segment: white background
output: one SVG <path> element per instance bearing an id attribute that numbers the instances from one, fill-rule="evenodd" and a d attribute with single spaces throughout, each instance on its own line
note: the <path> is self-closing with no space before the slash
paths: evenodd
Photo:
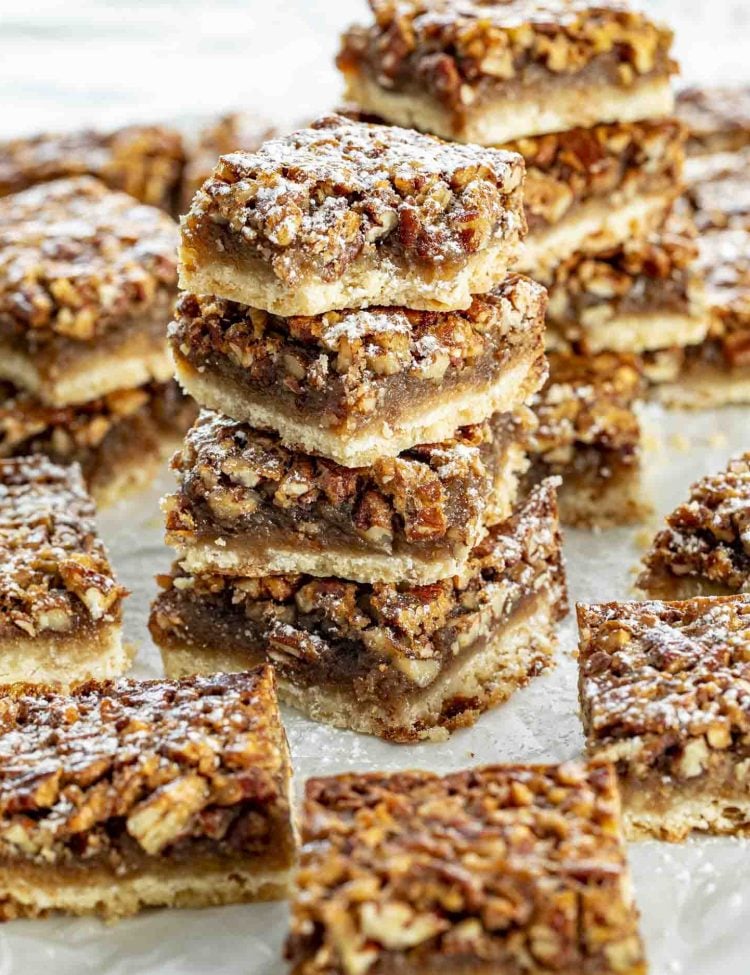
<path id="1" fill-rule="evenodd" d="M 295 120 L 336 104 L 341 86 L 331 64 L 338 30 L 365 9 L 359 0 L 193 0 L 145 3 L 90 0 L 24 2 L 0 0 L 0 136 L 85 124 L 113 125 L 136 119 L 184 118 L 231 107 L 254 109 L 281 120 Z M 279 956 L 287 919 L 284 904 L 186 912 L 155 912 L 110 928 L 91 920 L 11 923 L 0 929 L 0 975 L 279 975 L 286 970 Z M 651 842 L 630 847 L 637 895 L 654 975 L 748 975 L 750 971 L 750 852 L 744 842 L 702 839 L 677 848 Z M 350 769 L 414 767 L 455 768 L 482 761 L 566 759 L 579 753 L 582 744 L 576 704 L 573 623 L 563 626 L 557 671 L 536 681 L 506 705 L 445 744 L 404 748 L 315 725 L 290 712 L 286 716 L 298 778 Z M 750 411 L 670 416 L 651 408 L 646 415 L 653 432 L 647 467 L 657 509 L 664 514 L 685 496 L 688 482 L 723 465 L 730 454 L 750 447 Z M 649 5 L 677 28 L 679 56 L 691 81 L 735 81 L 750 77 L 750 0 L 655 0 Z M 145 627 L 148 604 L 154 593 L 153 574 L 170 564 L 161 541 L 158 495 L 171 486 L 167 474 L 152 492 L 101 517 L 102 530 L 125 584 L 133 590 L 127 613 L 127 635 L 139 648 L 138 673 L 158 674 L 158 661 Z M 621 530 L 600 535 L 569 532 L 566 544 L 573 598 L 590 601 L 630 597 L 633 567 L 639 556 L 635 530 Z"/>

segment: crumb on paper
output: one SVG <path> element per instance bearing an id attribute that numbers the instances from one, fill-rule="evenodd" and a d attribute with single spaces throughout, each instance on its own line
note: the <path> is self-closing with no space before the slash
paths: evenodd
<path id="1" fill-rule="evenodd" d="M 668 443 L 670 447 L 682 453 L 686 453 L 691 449 L 692 445 L 690 439 L 685 435 L 681 433 L 675 433 L 670 435 Z"/>

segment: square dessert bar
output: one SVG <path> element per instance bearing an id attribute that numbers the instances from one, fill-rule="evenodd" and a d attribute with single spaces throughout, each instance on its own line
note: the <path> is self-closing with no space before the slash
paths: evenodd
<path id="1" fill-rule="evenodd" d="M 201 404 L 256 427 L 277 431 L 285 446 L 327 456 L 346 467 L 367 466 L 384 457 L 392 457 L 416 445 L 449 439 L 458 427 L 478 423 L 497 412 L 509 412 L 528 401 L 546 378 L 543 344 L 546 291 L 528 279 L 510 275 L 488 295 L 476 296 L 465 312 L 429 312 L 383 307 L 328 313 L 320 316 L 283 318 L 207 295 L 182 295 L 169 336 L 179 382 Z"/>
<path id="2" fill-rule="evenodd" d="M 98 914 L 112 920 L 152 906 L 197 907 L 284 897 L 295 855 L 289 796 L 290 764 L 270 667 L 248 673 L 171 681 L 91 681 L 75 686 L 68 695 L 53 686 L 11 685 L 0 699 L 0 918 L 39 917 L 56 910 L 75 915 Z"/>
<path id="3" fill-rule="evenodd" d="M 171 575 L 158 579 L 163 589 L 152 607 L 150 629 L 169 675 L 241 670 L 269 659 L 276 667 L 281 698 L 317 720 L 401 742 L 446 737 L 450 730 L 472 724 L 482 712 L 504 700 L 552 662 L 555 623 L 568 611 L 553 479 L 534 489 L 507 520 L 489 530 L 471 554 L 460 575 L 424 586 L 388 583 L 367 584 L 296 574 L 247 578 L 187 573 L 176 565 Z"/>
<path id="4" fill-rule="evenodd" d="M 177 228 L 171 218 L 153 207 L 142 205 L 123 193 L 113 192 L 91 177 L 83 177 L 44 184 L 0 200 L 0 379 L 10 380 L 52 407 L 85 402 L 116 389 L 131 388 L 152 380 L 166 382 L 173 374 L 166 342 L 166 330 L 175 296 Z"/>
<path id="5" fill-rule="evenodd" d="M 376 21 L 370 27 L 354 26 L 344 35 L 337 63 L 345 78 L 347 99 L 393 123 L 421 129 L 449 139 L 495 146 L 513 139 L 602 123 L 634 121 L 671 114 L 673 103 L 669 80 L 676 67 L 670 56 L 672 33 L 618 0 L 506 0 L 492 3 L 480 0 L 369 0 Z"/>
<path id="6" fill-rule="evenodd" d="M 666 527 L 656 535 L 649 551 L 643 561 L 644 569 L 637 581 L 638 588 L 651 597 L 665 599 L 686 599 L 694 596 L 735 594 L 739 592 L 750 592 L 750 452 L 730 461 L 725 470 L 706 477 L 691 486 L 689 500 L 676 508 L 666 519 Z"/>
<path id="7" fill-rule="evenodd" d="M 449 144 L 409 130 L 355 122 L 341 116 L 330 116 L 290 135 L 268 142 L 256 152 L 235 152 L 221 158 L 211 178 L 202 186 L 182 224 L 180 284 L 187 291 L 218 296 L 282 315 L 313 315 L 337 309 L 384 305 L 429 309 L 468 308 L 473 294 L 489 291 L 515 259 L 525 227 L 522 206 L 524 163 L 519 155 L 499 150 Z"/>
<path id="8" fill-rule="evenodd" d="M 552 331 L 579 350 L 589 353 L 609 351 L 629 354 L 700 343 L 706 336 L 709 326 L 702 279 L 696 268 L 699 253 L 693 227 L 688 218 L 672 217 L 665 228 L 646 239 L 633 238 L 622 245 L 591 256 L 577 255 L 557 268 L 549 288 L 548 322 Z"/>
<path id="9" fill-rule="evenodd" d="M 531 138 L 522 138 L 504 145 L 505 149 L 520 152 L 526 163 L 524 201 L 528 233 L 521 256 L 513 267 L 533 275 L 548 274 L 556 265 L 578 253 L 597 253 L 637 238 L 643 238 L 660 227 L 683 187 L 685 129 L 674 119 L 665 118 L 645 121 L 581 127 Z"/>
<path id="10" fill-rule="evenodd" d="M 742 87 L 687 87 L 679 92 L 676 101 L 676 113 L 691 132 L 687 150 L 691 156 L 734 151 L 750 145 L 750 86 Z"/>
<path id="11" fill-rule="evenodd" d="M 551 378 L 530 404 L 538 423 L 530 428 L 526 443 L 531 462 L 528 478 L 534 483 L 550 475 L 559 475 L 563 481 L 558 493 L 562 523 L 580 527 L 606 527 L 640 521 L 651 508 L 643 499 L 641 481 L 641 428 L 635 409 L 637 400 L 643 395 L 645 385 L 639 361 L 634 357 L 605 353 L 591 356 L 554 352 L 548 355 Z"/>
<path id="12" fill-rule="evenodd" d="M 84 678 L 117 676 L 129 667 L 129 656 L 121 641 L 122 601 L 127 592 L 117 583 L 103 545 L 96 533 L 94 506 L 83 485 L 80 468 L 57 466 L 42 456 L 0 460 L 0 683 L 19 681 L 79 680 Z"/>
<path id="13" fill-rule="evenodd" d="M 86 486 L 100 508 L 143 486 L 151 480 L 160 466 L 180 444 L 197 412 L 196 404 L 184 395 L 174 381 L 162 384 L 152 383 L 133 389 L 116 391 L 77 406 L 50 407 L 7 382 L 0 380 L 0 458 L 42 453 L 58 464 L 80 464 Z"/>
<path id="14" fill-rule="evenodd" d="M 301 855 L 286 951 L 293 975 L 521 975 L 643 975 L 647 972 L 621 830 L 620 805 L 615 774 L 610 764 L 574 764 L 490 766 L 439 776 L 425 771 L 355 774 L 307 781 Z"/>
<path id="15" fill-rule="evenodd" d="M 580 632 L 580 699 L 589 752 L 595 757 L 614 762 L 619 773 L 627 831 L 635 837 L 644 834 L 678 842 L 694 830 L 722 833 L 746 832 L 750 822 L 750 755 L 747 744 L 750 730 L 750 692 L 747 678 L 750 653 L 750 596 L 696 598 L 680 602 L 613 603 L 577 607 Z"/>
<path id="16" fill-rule="evenodd" d="M 305 573 L 321 576 L 339 575 L 354 581 L 427 583 L 459 574 L 464 562 L 488 526 L 508 517 L 517 498 L 519 479 L 529 467 L 522 441 L 534 420 L 531 412 L 522 409 L 516 414 L 498 414 L 483 423 L 459 429 L 448 442 L 416 446 L 394 458 L 383 458 L 365 468 L 345 468 L 327 459 L 290 450 L 274 435 L 205 410 L 171 464 L 179 479 L 179 490 L 164 500 L 168 544 L 177 549 L 180 564 L 191 573 L 207 572 L 245 576 L 276 573 Z"/>
<path id="17" fill-rule="evenodd" d="M 123 191 L 142 202 L 172 212 L 177 201 L 184 160 L 182 135 L 174 129 L 164 126 L 133 125 L 107 133 L 91 130 L 63 133 L 48 133 L 0 142 L 0 196 L 16 193 L 35 185 L 63 178 L 87 175 L 97 177 L 112 189 Z"/>
<path id="18" fill-rule="evenodd" d="M 180 213 L 188 212 L 194 196 L 206 180 L 210 178 L 220 156 L 240 150 L 255 151 L 266 141 L 279 134 L 267 119 L 248 113 L 236 113 L 223 115 L 213 119 L 200 128 L 194 137 L 185 139 L 185 165 L 183 170 L 180 199 Z"/>
<path id="19" fill-rule="evenodd" d="M 704 280 L 710 327 L 705 341 L 685 349 L 682 368 L 676 381 L 658 388 L 658 397 L 669 405 L 691 408 L 707 408 L 736 403 L 742 404 L 750 402 L 750 226 L 746 229 L 734 228 L 707 230 L 700 235 L 700 254 L 697 270 Z"/>

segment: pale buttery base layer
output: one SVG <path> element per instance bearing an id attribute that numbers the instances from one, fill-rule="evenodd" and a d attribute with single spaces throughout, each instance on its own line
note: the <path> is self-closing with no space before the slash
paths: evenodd
<path id="1" fill-rule="evenodd" d="M 573 527 L 592 529 L 601 529 L 642 523 L 653 513 L 653 507 L 644 495 L 640 466 L 635 466 L 627 471 L 620 472 L 610 478 L 603 478 L 595 483 L 582 478 L 563 476 L 563 483 L 558 489 L 558 500 L 561 523 Z"/>
<path id="2" fill-rule="evenodd" d="M 692 599 L 698 597 L 723 596 L 736 595 L 737 591 L 727 586 L 699 576 L 673 574 L 666 568 L 662 571 L 653 573 L 647 582 L 638 581 L 637 588 L 651 599 L 666 601 L 679 601 Z M 750 579 L 748 579 L 748 589 L 750 592 Z"/>
<path id="3" fill-rule="evenodd" d="M 348 101 L 392 124 L 427 132 L 447 140 L 495 146 L 517 139 L 605 123 L 638 121 L 673 114 L 674 100 L 668 76 L 640 79 L 628 88 L 607 83 L 583 87 L 572 82 L 566 85 L 564 76 L 555 76 L 548 97 L 540 97 L 538 91 L 524 96 L 522 85 L 512 98 L 483 99 L 465 110 L 465 118 L 458 124 L 451 110 L 430 96 L 396 92 L 384 88 L 364 74 L 348 74 L 346 96 Z"/>
<path id="4" fill-rule="evenodd" d="M 80 916 L 95 914 L 110 920 L 130 916 L 150 907 L 199 908 L 247 902 L 279 900 L 290 896 L 291 870 L 254 870 L 237 862 L 228 863 L 225 870 L 199 871 L 187 864 L 178 868 L 157 864 L 132 876 L 118 876 L 114 871 L 101 868 L 81 869 L 79 877 L 56 872 L 53 864 L 37 865 L 21 861 L 0 866 L 0 913 L 6 917 L 38 917 L 57 912 Z"/>
<path id="5" fill-rule="evenodd" d="M 557 224 L 528 234 L 515 269 L 544 282 L 549 280 L 556 267 L 563 261 L 579 253 L 593 254 L 622 244 L 628 240 L 644 237 L 661 224 L 673 201 L 673 194 L 645 194 L 632 199 L 620 200 L 616 191 L 604 202 L 598 199 L 586 201 L 576 206 Z"/>
<path id="6" fill-rule="evenodd" d="M 279 698 L 316 721 L 400 742 L 428 739 L 445 740 L 453 729 L 472 725 L 483 712 L 501 703 L 553 662 L 555 622 L 563 595 L 562 584 L 538 592 L 524 609 L 517 612 L 475 652 L 468 651 L 444 669 L 432 684 L 403 698 L 397 710 L 381 708 L 368 701 L 365 709 L 345 688 L 297 686 L 277 671 Z M 205 674 L 242 671 L 261 660 L 242 652 L 172 645 L 161 649 L 165 672 L 170 679 L 200 673 Z"/>
<path id="7" fill-rule="evenodd" d="M 105 679 L 120 676 L 130 669 L 133 654 L 131 649 L 122 643 L 120 623 L 99 626 L 94 635 L 82 635 L 78 642 L 74 636 L 43 631 L 38 637 L 30 637 L 19 630 L 20 638 L 0 642 L 0 684 L 19 682 L 43 683 L 58 682 L 67 684 L 90 678 Z"/>
<path id="8" fill-rule="evenodd" d="M 652 396 L 666 406 L 681 409 L 706 409 L 734 405 L 744 405 L 750 403 L 750 367 L 730 369 L 706 364 L 701 364 L 689 367 L 673 382 L 662 383 L 652 389 Z"/>
<path id="9" fill-rule="evenodd" d="M 406 268 L 397 266 L 386 258 L 375 258 L 375 267 L 369 258 L 362 258 L 352 263 L 338 280 L 331 282 L 313 279 L 291 286 L 278 278 L 268 266 L 257 260 L 232 260 L 227 256 L 222 260 L 218 249 L 213 259 L 192 257 L 183 246 L 180 287 L 197 294 L 211 294 L 285 317 L 300 315 L 313 316 L 337 309 L 351 309 L 376 305 L 401 306 L 409 308 L 441 311 L 465 309 L 471 305 L 473 295 L 488 292 L 505 276 L 508 266 L 514 263 L 520 246 L 520 220 L 511 237 L 494 243 L 477 254 L 469 255 L 461 268 L 434 268 L 421 274 L 415 263 Z"/>
<path id="10" fill-rule="evenodd" d="M 680 348 L 701 343 L 705 339 L 709 326 L 708 314 L 698 314 L 650 311 L 635 314 L 615 314 L 608 320 L 590 324 L 579 318 L 577 324 L 586 347 L 592 353 L 607 351 L 634 354 L 676 347 Z M 596 309 L 601 313 L 607 308 L 605 303 Z M 551 318 L 551 326 L 555 328 L 556 322 Z"/>
<path id="11" fill-rule="evenodd" d="M 104 476 L 97 477 L 91 485 L 90 490 L 99 510 L 105 509 L 127 497 L 144 489 L 153 481 L 165 463 L 181 446 L 183 440 L 174 434 L 162 438 L 158 444 L 150 445 L 145 449 L 141 446 L 135 444 L 132 451 L 124 452 L 106 472 Z"/>
<path id="12" fill-rule="evenodd" d="M 345 543 L 325 544 L 325 530 L 321 532 L 322 542 L 299 533 L 287 532 L 285 542 L 275 542 L 270 538 L 253 540 L 246 534 L 234 535 L 222 534 L 220 529 L 211 534 L 203 533 L 187 546 L 183 536 L 167 537 L 167 543 L 176 548 L 178 560 L 189 574 L 208 572 L 238 576 L 299 573 L 321 577 L 338 576 L 357 582 L 405 582 L 411 585 L 424 585 L 459 574 L 470 550 L 479 542 L 486 528 L 509 517 L 518 494 L 519 478 L 528 468 L 527 456 L 520 446 L 512 445 L 507 451 L 502 470 L 493 486 L 484 523 L 476 525 L 476 532 L 464 551 L 451 554 L 445 551 L 431 558 L 405 552 L 367 552 L 345 547 Z"/>
<path id="13" fill-rule="evenodd" d="M 637 799 L 626 795 L 624 802 L 624 823 L 627 839 L 634 840 L 652 838 L 672 842 L 682 842 L 693 832 L 721 835 L 750 835 L 750 798 L 745 794 L 730 798 L 710 795 L 683 795 L 681 787 L 676 784 L 673 800 L 669 806 L 655 809 L 649 803 L 649 791 L 645 787 L 637 792 Z M 637 789 L 636 782 L 632 788 Z"/>
<path id="14" fill-rule="evenodd" d="M 497 381 L 487 386 L 471 388 L 469 380 L 462 389 L 436 390 L 434 403 L 420 406 L 412 417 L 404 413 L 393 427 L 383 420 L 374 419 L 368 428 L 347 436 L 326 430 L 313 415 L 306 422 L 259 401 L 250 390 L 207 367 L 200 371 L 174 350 L 176 376 L 183 389 L 203 405 L 256 427 L 275 430 L 287 447 L 327 457 L 346 467 L 367 467 L 384 457 L 393 457 L 418 444 L 437 443 L 451 438 L 458 427 L 482 422 L 495 413 L 511 412 L 527 402 L 544 382 L 544 369 L 534 350 L 506 369 Z"/>
<path id="15" fill-rule="evenodd" d="M 0 379 L 5 379 L 33 394 L 46 404 L 52 406 L 79 405 L 118 390 L 136 388 L 150 382 L 165 383 L 173 377 L 173 366 L 165 343 L 148 353 L 139 352 L 132 355 L 116 350 L 111 353 L 97 353 L 93 348 L 90 356 L 84 357 L 56 380 L 52 381 L 40 374 L 34 363 L 33 357 L 10 349 L 0 341 Z"/>

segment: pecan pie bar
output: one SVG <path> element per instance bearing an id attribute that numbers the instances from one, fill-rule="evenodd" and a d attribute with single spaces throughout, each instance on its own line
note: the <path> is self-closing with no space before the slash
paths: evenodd
<path id="1" fill-rule="evenodd" d="M 125 194 L 112 191 L 90 176 L 43 184 L 0 200 L 0 379 L 8 379 L 51 406 L 82 403 L 117 389 L 132 388 L 152 380 L 166 382 L 173 374 L 166 342 L 166 330 L 175 296 L 177 228 L 171 218 L 154 208 L 139 204 Z"/>
<path id="2" fill-rule="evenodd" d="M 567 612 L 566 593 L 557 519 L 554 479 L 534 489 L 507 520 L 487 531 L 458 576 L 423 586 L 387 583 L 363 584 L 336 578 L 318 578 L 299 574 L 245 578 L 187 573 L 176 566 L 170 576 L 159 579 L 163 589 L 152 608 L 150 628 L 168 674 L 240 670 L 269 659 L 276 667 L 282 699 L 320 721 L 401 742 L 445 737 L 450 730 L 472 724 L 483 711 L 500 702 L 552 663 L 555 623 Z"/>
<path id="3" fill-rule="evenodd" d="M 690 134 L 688 149 L 689 155 L 700 155 L 738 150 L 750 144 L 750 86 L 744 87 L 689 87 L 679 92 L 676 101 L 677 116 L 688 126 Z"/>
<path id="4" fill-rule="evenodd" d="M 366 466 L 420 444 L 449 439 L 458 427 L 481 422 L 496 412 L 509 412 L 527 402 L 546 377 L 543 343 L 546 292 L 529 279 L 510 275 L 491 294 L 475 297 L 466 312 L 431 312 L 379 307 L 304 317 L 282 318 L 222 299 L 188 294 L 181 296 L 170 337 L 178 380 L 201 404 L 257 427 L 276 431 L 286 446 L 326 456 L 345 466 Z"/>
<path id="5" fill-rule="evenodd" d="M 607 353 L 589 356 L 553 352 L 548 355 L 551 379 L 530 404 L 539 422 L 530 428 L 526 444 L 532 461 L 528 477 L 532 483 L 552 474 L 563 477 L 558 495 L 562 523 L 582 527 L 605 527 L 640 522 L 651 509 L 642 497 L 641 474 L 641 430 L 634 406 L 644 390 L 642 371 L 637 358 Z"/>
<path id="6" fill-rule="evenodd" d="M 689 158 L 685 170 L 687 189 L 686 198 L 691 208 L 699 230 L 706 231 L 729 228 L 750 231 L 750 146 L 740 151 Z"/>
<path id="7" fill-rule="evenodd" d="M 310 780 L 307 784 L 303 820 L 303 841 L 286 951 L 293 975 L 541 975 L 646 975 L 646 968 L 621 828 L 620 804 L 615 773 L 610 764 L 571 764 L 490 766 L 439 776 L 426 771 L 356 774 Z"/>
<path id="8" fill-rule="evenodd" d="M 657 534 L 644 560 L 644 569 L 637 581 L 638 587 L 652 598 L 683 599 L 704 595 L 727 595 L 750 590 L 750 452 L 730 461 L 726 469 L 718 474 L 710 475 L 692 485 L 689 500 L 679 506 L 666 518 L 666 527 Z"/>
<path id="9" fill-rule="evenodd" d="M 240 150 L 255 151 L 265 142 L 277 134 L 275 129 L 268 120 L 248 113 L 235 112 L 218 117 L 202 127 L 194 138 L 186 140 L 186 159 L 182 179 L 180 211 L 184 213 L 188 211 L 193 198 L 206 180 L 210 178 L 220 156 Z"/>
<path id="10" fill-rule="evenodd" d="M 376 21 L 370 27 L 354 26 L 344 35 L 337 63 L 345 78 L 347 99 L 395 124 L 410 126 L 453 140 L 495 145 L 515 139 L 601 123 L 634 121 L 671 114 L 673 103 L 669 80 L 676 67 L 670 56 L 672 33 L 617 0 L 508 0 L 492 3 L 480 0 L 369 0 Z"/>
<path id="11" fill-rule="evenodd" d="M 517 270 L 547 274 L 557 265 L 577 253 L 597 253 L 635 238 L 643 238 L 661 226 L 683 185 L 684 128 L 672 118 L 600 125 L 516 140 L 502 147 L 522 154 L 526 163 L 524 199 L 528 233 L 521 257 L 514 266 Z"/>
<path id="12" fill-rule="evenodd" d="M 522 202 L 524 166 L 520 156 L 499 150 L 451 144 L 408 130 L 355 122 L 342 116 L 328 116 L 288 136 L 268 142 L 256 153 L 238 152 L 224 156 L 198 194 L 182 224 L 180 285 L 188 291 L 219 296 L 282 315 L 315 315 L 335 309 L 356 308 L 377 304 L 441 310 L 469 307 L 472 295 L 490 290 L 516 256 L 525 227 Z"/>
<path id="13" fill-rule="evenodd" d="M 292 451 L 282 445 L 278 437 L 206 410 L 188 434 L 183 449 L 172 461 L 179 480 L 179 492 L 164 499 L 168 544 L 176 548 L 181 565 L 191 573 L 207 572 L 245 576 L 275 573 L 306 573 L 319 576 L 339 575 L 354 581 L 428 583 L 457 574 L 488 526 L 508 517 L 516 500 L 519 479 L 529 467 L 522 441 L 534 419 L 528 409 L 515 414 L 499 414 L 484 423 L 459 429 L 450 440 L 438 444 L 420 445 L 394 458 L 382 458 L 366 468 L 346 468 L 324 458 Z"/>
<path id="14" fill-rule="evenodd" d="M 247 673 L 172 681 L 88 681 L 63 694 L 57 686 L 12 685 L 0 700 L 0 918 L 40 917 L 54 911 L 115 919 L 151 906 L 200 907 L 284 897 L 295 856 L 289 797 L 289 756 L 270 667 Z"/>
<path id="15" fill-rule="evenodd" d="M 16 193 L 35 185 L 63 178 L 87 175 L 97 177 L 112 189 L 123 191 L 142 202 L 171 212 L 177 200 L 183 166 L 183 142 L 179 131 L 165 126 L 133 125 L 106 133 L 88 130 L 69 133 L 48 133 L 0 142 L 0 196 Z"/>
<path id="16" fill-rule="evenodd" d="M 94 505 L 84 487 L 79 467 L 57 466 L 42 456 L 0 460 L 0 683 L 18 681 L 79 680 L 88 677 L 110 677 L 121 673 L 129 667 L 129 658 L 121 640 L 122 601 L 126 593 L 114 577 L 105 549 L 96 532 Z"/>
<path id="17" fill-rule="evenodd" d="M 192 400 L 184 396 L 173 380 L 165 384 L 149 384 L 129 390 L 119 390 L 78 406 L 50 407 L 6 382 L 0 380 L 0 458 L 37 454 L 44 454 L 56 463 L 80 463 L 86 485 L 100 508 L 147 484 L 161 465 L 181 443 L 182 437 L 196 416 L 197 408 Z"/>
<path id="18" fill-rule="evenodd" d="M 698 253 L 694 229 L 687 219 L 673 217 L 664 229 L 645 240 L 634 238 L 622 245 L 592 256 L 576 256 L 558 267 L 549 288 L 548 322 L 552 330 L 580 350 L 589 353 L 605 351 L 632 353 L 701 343 L 709 328 L 702 277 L 696 268 Z"/>
<path id="19" fill-rule="evenodd" d="M 725 405 L 750 403 L 750 229 L 730 228 L 703 231 L 700 237 L 700 258 L 696 269 L 705 281 L 710 326 L 706 341 L 684 349 L 682 366 L 677 381 L 660 386 L 656 391 L 659 398 L 668 405 L 689 408 L 705 408 Z"/>
<path id="20" fill-rule="evenodd" d="M 696 598 L 680 602 L 613 603 L 578 607 L 580 637 L 580 698 L 589 751 L 598 758 L 614 762 L 619 774 L 627 829 L 634 837 L 645 834 L 672 841 L 681 841 L 693 830 L 720 833 L 746 832 L 750 822 L 750 694 L 747 677 L 750 648 L 750 596 Z"/>

